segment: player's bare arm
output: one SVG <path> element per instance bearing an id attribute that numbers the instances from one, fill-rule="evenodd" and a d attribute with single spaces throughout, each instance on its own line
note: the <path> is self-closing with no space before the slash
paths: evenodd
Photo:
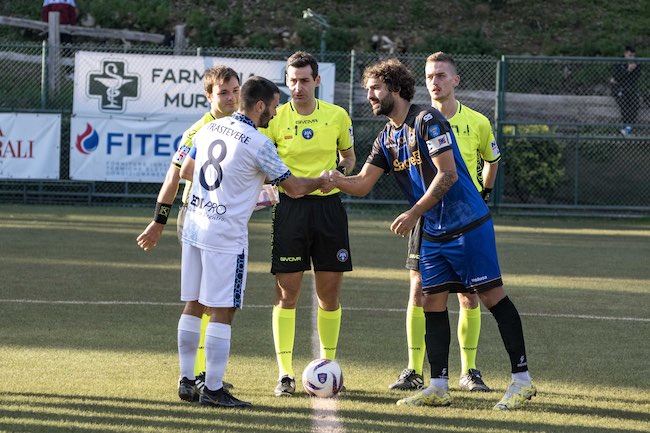
<path id="1" fill-rule="evenodd" d="M 169 168 L 164 181 L 158 194 L 157 201 L 159 203 L 173 204 L 175 198 L 177 194 L 180 180 L 179 171 L 178 167 L 174 164 L 170 164 Z M 164 224 L 152 220 L 145 229 L 137 238 L 137 242 L 139 247 L 146 251 L 155 248 L 160 239 L 165 226 Z"/>
<path id="2" fill-rule="evenodd" d="M 329 176 L 323 172 L 318 178 L 310 178 L 291 176 L 280 183 L 286 194 L 293 198 L 299 198 L 325 186 L 329 181 Z"/>
<path id="3" fill-rule="evenodd" d="M 458 175 L 455 168 L 455 163 L 452 151 L 446 151 L 433 157 L 432 160 L 437 169 L 436 175 L 423 196 L 414 204 L 412 208 L 398 216 L 391 225 L 391 231 L 400 236 L 406 236 L 415 225 L 420 217 L 428 210 L 438 203 L 458 179 Z"/>
<path id="4" fill-rule="evenodd" d="M 191 156 L 187 155 L 184 160 L 180 170 L 180 177 L 187 180 L 191 182 L 193 179 L 195 160 Z"/>
<path id="5" fill-rule="evenodd" d="M 384 172 L 383 169 L 368 163 L 365 163 L 358 175 L 352 176 L 344 176 L 336 170 L 330 172 L 331 188 L 337 188 L 346 193 L 352 195 L 362 197 L 368 194 L 372 189 Z"/>

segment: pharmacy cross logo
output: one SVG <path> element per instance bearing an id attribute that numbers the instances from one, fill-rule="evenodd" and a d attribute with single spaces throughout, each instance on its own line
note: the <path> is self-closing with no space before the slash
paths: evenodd
<path id="1" fill-rule="evenodd" d="M 126 69 L 126 62 L 115 60 L 103 60 L 102 65 L 101 72 L 89 74 L 87 94 L 92 97 L 100 97 L 100 111 L 104 111 L 113 113 L 125 111 L 125 99 L 137 99 L 139 95 L 139 89 L 140 77 L 136 74 L 127 74 Z"/>

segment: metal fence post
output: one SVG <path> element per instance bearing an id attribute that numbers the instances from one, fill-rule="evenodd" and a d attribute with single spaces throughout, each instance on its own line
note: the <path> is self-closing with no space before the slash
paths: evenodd
<path id="1" fill-rule="evenodd" d="M 41 62 L 41 109 L 45 109 L 47 105 L 47 73 L 48 69 L 47 64 L 47 54 L 48 50 L 47 48 L 47 44 L 45 40 L 42 41 Z"/>
<path id="2" fill-rule="evenodd" d="M 355 84 L 354 86 L 355 78 L 355 71 L 356 53 L 354 49 L 350 51 L 350 74 L 349 83 L 350 87 L 349 92 L 349 101 L 348 114 L 352 119 L 354 108 L 354 92 Z"/>
<path id="3" fill-rule="evenodd" d="M 50 94 L 58 92 L 58 86 L 59 70 L 58 66 L 60 61 L 60 30 L 59 26 L 60 22 L 60 12 L 49 12 L 48 17 L 48 43 L 49 47 L 48 52 L 48 78 Z"/>
<path id="4" fill-rule="evenodd" d="M 507 75 L 507 64 L 506 57 L 504 56 L 496 63 L 497 71 L 496 69 L 495 110 L 495 118 L 496 140 L 497 144 L 501 149 L 505 150 L 505 144 L 503 130 L 503 121 L 505 117 L 505 102 Z M 502 200 L 504 185 L 504 173 L 503 164 L 508 162 L 503 160 L 501 164 L 501 169 L 497 171 L 497 177 L 495 182 L 494 201 L 494 205 L 498 214 L 499 206 Z"/>

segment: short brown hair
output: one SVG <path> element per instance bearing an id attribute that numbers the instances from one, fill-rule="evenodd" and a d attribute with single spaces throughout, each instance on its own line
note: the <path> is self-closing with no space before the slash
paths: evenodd
<path id="1" fill-rule="evenodd" d="M 427 58 L 426 63 L 439 62 L 447 63 L 452 66 L 455 73 L 458 74 L 456 65 L 454 60 L 452 56 L 441 51 L 439 51 L 432 54 Z"/>
<path id="2" fill-rule="evenodd" d="M 400 97 L 408 101 L 412 100 L 415 94 L 415 79 L 409 69 L 397 59 L 392 58 L 375 64 L 365 69 L 362 79 L 362 83 L 364 87 L 370 78 L 378 78 L 387 85 L 390 92 L 399 92 Z"/>
<path id="3" fill-rule="evenodd" d="M 211 94 L 214 86 L 230 80 L 231 78 L 235 77 L 240 84 L 240 79 L 238 73 L 233 69 L 224 65 L 215 65 L 205 71 L 203 79 L 204 84 L 204 88 L 207 94 Z"/>
<path id="4" fill-rule="evenodd" d="M 314 80 L 318 76 L 319 68 L 317 61 L 312 54 L 304 51 L 298 51 L 293 54 L 289 57 L 287 61 L 286 68 L 292 67 L 297 68 L 301 68 L 309 65 L 312 69 L 312 77 Z"/>

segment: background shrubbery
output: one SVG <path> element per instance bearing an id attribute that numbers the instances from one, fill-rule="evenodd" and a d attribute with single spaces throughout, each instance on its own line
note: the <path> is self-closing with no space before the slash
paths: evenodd
<path id="1" fill-rule="evenodd" d="M 77 0 L 82 21 L 88 25 L 159 33 L 172 32 L 176 24 L 186 23 L 190 45 L 207 47 L 296 48 L 317 49 L 320 45 L 320 29 L 315 22 L 302 19 L 302 10 L 309 7 L 328 18 L 331 28 L 327 36 L 327 46 L 329 51 L 372 50 L 371 36 L 386 35 L 395 42 L 399 51 L 420 52 L 442 50 L 457 54 L 513 54 L 599 56 L 620 56 L 625 44 L 636 44 L 638 56 L 649 56 L 650 50 L 646 45 L 650 39 L 650 8 L 647 1 L 610 2 L 603 0 L 581 0 L 534 2 L 523 0 L 451 0 L 442 3 L 419 0 L 396 2 L 389 0 L 356 1 L 324 0 L 313 2 L 274 0 Z M 39 19 L 41 2 L 32 0 L 2 1 L 0 15 Z M 22 39 L 39 36 L 9 27 L 0 27 L 0 39 Z"/>

